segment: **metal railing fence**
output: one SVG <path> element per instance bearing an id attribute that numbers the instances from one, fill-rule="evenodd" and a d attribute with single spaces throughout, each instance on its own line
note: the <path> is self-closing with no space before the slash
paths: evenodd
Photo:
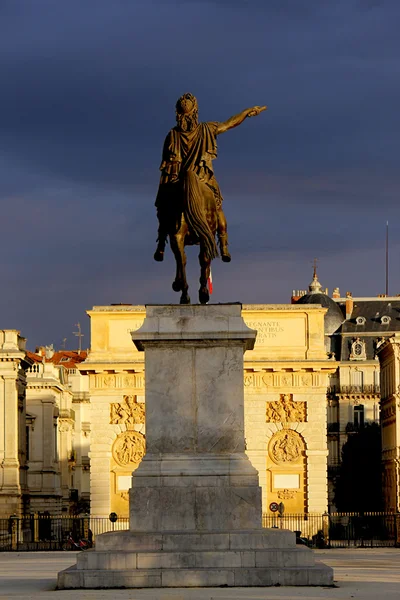
<path id="1" fill-rule="evenodd" d="M 18 517 L 13 515 L 8 518 L 0 518 L 0 551 L 70 550 L 76 550 L 80 548 L 91 547 L 95 542 L 97 535 L 111 531 L 129 528 L 129 518 L 120 517 L 114 524 L 106 517 L 94 517 L 90 515 L 76 516 L 49 516 L 36 514 Z"/>
<path id="2" fill-rule="evenodd" d="M 400 513 L 385 513 L 323 513 L 293 514 L 263 513 L 263 527 L 287 529 L 296 532 L 298 542 L 313 548 L 364 547 L 400 547 Z M 129 529 L 129 518 L 120 516 L 114 524 L 106 517 L 98 517 L 89 515 L 77 516 L 49 516 L 36 514 L 19 517 L 0 518 L 0 551 L 71 550 L 85 549 L 94 545 L 99 534 L 115 530 Z"/>
<path id="3" fill-rule="evenodd" d="M 284 514 L 280 516 L 276 513 L 263 513 L 263 527 L 276 527 L 295 531 L 299 542 L 314 548 L 374 547 L 395 547 L 400 546 L 400 513 L 369 512 L 365 513 Z"/>

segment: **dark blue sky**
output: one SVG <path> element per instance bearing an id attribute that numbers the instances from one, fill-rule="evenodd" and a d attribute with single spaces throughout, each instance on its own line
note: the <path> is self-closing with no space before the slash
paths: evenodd
<path id="1" fill-rule="evenodd" d="M 174 125 L 175 100 L 187 90 L 198 96 L 200 120 L 223 120 L 253 104 L 268 104 L 270 110 L 219 137 L 219 156 L 214 165 L 222 191 L 230 236 L 231 264 L 213 262 L 214 302 L 289 302 L 292 288 L 305 288 L 311 277 L 313 256 L 320 258 L 320 279 L 324 286 L 352 290 L 354 295 L 373 295 L 384 292 L 384 243 L 386 219 L 390 222 L 391 252 L 391 293 L 400 293 L 400 177 L 399 172 L 400 38 L 398 31 L 400 4 L 397 0 L 315 0 L 175 0 L 0 0 L 0 182 L 1 226 L 0 304 L 1 328 L 18 328 L 28 339 L 28 346 L 53 343 L 58 347 L 65 336 L 68 348 L 77 345 L 72 333 L 78 320 L 84 325 L 84 346 L 89 342 L 87 310 L 94 305 L 123 302 L 136 304 L 177 302 L 180 297 L 171 290 L 174 266 L 171 254 L 161 265 L 153 261 L 157 225 L 154 206 L 162 144 L 167 131 Z M 188 251 L 192 298 L 197 296 L 198 281 L 197 248 Z"/>

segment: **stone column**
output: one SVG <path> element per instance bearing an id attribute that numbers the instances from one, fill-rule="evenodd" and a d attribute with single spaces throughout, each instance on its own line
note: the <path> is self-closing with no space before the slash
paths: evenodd
<path id="1" fill-rule="evenodd" d="M 24 453 L 23 440 L 19 434 L 20 428 L 19 418 L 23 416 L 24 412 L 19 410 L 19 389 L 25 382 L 25 339 L 20 336 L 17 330 L 0 330 L 0 409 L 1 413 L 0 424 L 0 514 L 20 513 L 21 507 L 21 477 L 19 456 Z M 25 402 L 25 391 L 21 389 L 22 410 Z"/>
<path id="2" fill-rule="evenodd" d="M 132 477 L 132 488 L 130 492 L 130 529 L 134 531 L 197 530 L 230 530 L 259 528 L 261 524 L 261 491 L 258 480 L 258 473 L 245 454 L 244 419 L 243 356 L 245 350 L 253 348 L 256 332 L 248 328 L 241 318 L 241 304 L 211 306 L 148 306 L 144 325 L 131 336 L 139 350 L 145 350 L 146 402 L 146 455 Z"/>
<path id="3" fill-rule="evenodd" d="M 4 458 L 3 462 L 4 474 L 4 483 L 3 488 L 20 492 L 19 468 L 18 451 L 18 443 L 19 439 L 18 432 L 18 401 L 16 381 L 16 373 L 12 376 L 3 376 L 4 386 L 4 399 L 6 419 L 4 446 Z"/>

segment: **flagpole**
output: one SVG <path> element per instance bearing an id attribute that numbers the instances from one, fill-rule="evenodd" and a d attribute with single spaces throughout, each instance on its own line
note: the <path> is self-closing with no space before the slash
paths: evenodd
<path id="1" fill-rule="evenodd" d="M 389 294 L 389 231 L 388 222 L 387 220 L 386 227 L 386 290 L 385 292 L 387 297 Z"/>

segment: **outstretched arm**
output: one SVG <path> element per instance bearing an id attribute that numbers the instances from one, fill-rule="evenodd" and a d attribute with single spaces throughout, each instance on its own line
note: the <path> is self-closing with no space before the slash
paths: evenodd
<path id="1" fill-rule="evenodd" d="M 256 106 L 251 108 L 246 109 L 237 115 L 230 118 L 226 121 L 219 124 L 217 131 L 217 134 L 223 133 L 228 130 L 238 126 L 248 117 L 258 116 L 261 112 L 267 109 L 267 106 Z"/>

